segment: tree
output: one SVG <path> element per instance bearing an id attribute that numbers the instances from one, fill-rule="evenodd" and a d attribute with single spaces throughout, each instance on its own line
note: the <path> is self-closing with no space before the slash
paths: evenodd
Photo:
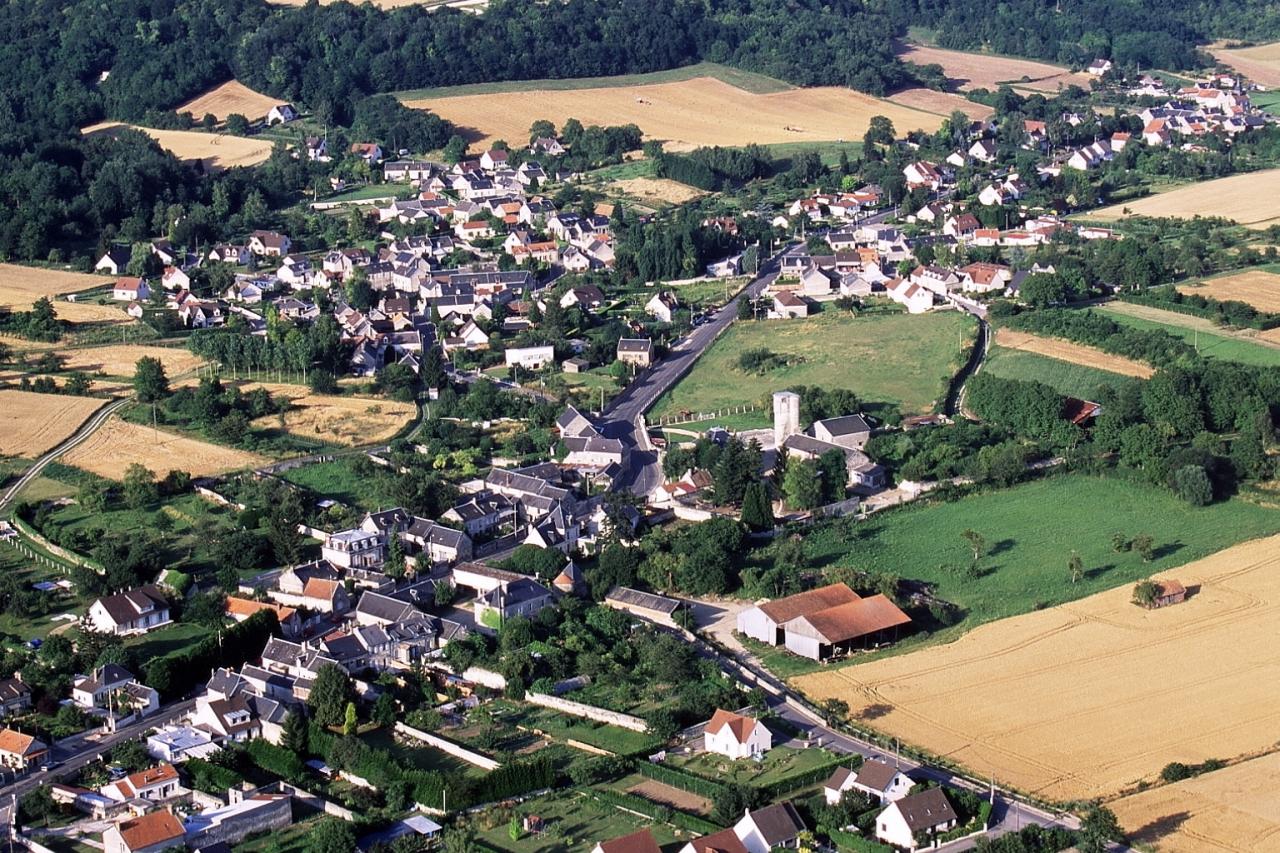
<path id="1" fill-rule="evenodd" d="M 850 710 L 849 704 L 844 700 L 833 698 L 828 698 L 821 703 L 820 710 L 829 723 L 837 723 L 846 720 L 849 714 Z"/>
<path id="2" fill-rule="evenodd" d="M 981 559 L 986 550 L 986 545 L 985 538 L 979 533 L 971 529 L 967 529 L 960 534 L 968 544 L 973 553 L 973 559 L 975 562 Z"/>
<path id="3" fill-rule="evenodd" d="M 1204 506 L 1213 501 L 1213 487 L 1208 475 L 1203 467 L 1199 465 L 1187 465 L 1180 468 L 1174 473 L 1173 480 L 1174 491 L 1177 496 L 1193 506 Z"/>
<path id="4" fill-rule="evenodd" d="M 147 403 L 154 403 L 168 396 L 170 391 L 168 380 L 163 363 L 156 357 L 144 356 L 136 362 L 133 384 L 134 390 L 140 402 Z"/>
<path id="5" fill-rule="evenodd" d="M 741 818 L 744 812 L 757 804 L 759 798 L 756 790 L 741 783 L 722 785 L 713 798 L 713 808 L 712 819 L 723 825 L 732 825 Z"/>
<path id="6" fill-rule="evenodd" d="M 346 821 L 335 818 L 325 818 L 315 826 L 309 834 L 308 849 L 309 853 L 348 853 L 356 848 L 356 835 L 352 824 Z"/>
<path id="7" fill-rule="evenodd" d="M 765 531 L 773 529 L 776 523 L 773 513 L 771 500 L 769 496 L 768 487 L 762 480 L 758 480 L 749 486 L 744 494 L 741 519 L 752 531 Z"/>
<path id="8" fill-rule="evenodd" d="M 287 715 L 283 724 L 283 729 L 281 741 L 281 746 L 296 755 L 301 756 L 306 755 L 308 751 L 308 724 L 306 719 L 300 712 L 290 711 Z"/>
<path id="9" fill-rule="evenodd" d="M 1103 853 L 1109 843 L 1123 841 L 1124 836 L 1115 815 L 1108 807 L 1093 804 L 1086 813 L 1081 823 L 1079 842 L 1077 846 L 1080 853 Z"/>
<path id="10" fill-rule="evenodd" d="M 822 499 L 824 503 L 834 503 L 844 499 L 848 483 L 848 469 L 844 450 L 833 448 L 820 455 L 817 462 L 821 480 Z"/>
<path id="11" fill-rule="evenodd" d="M 358 716 L 356 706 L 353 701 L 348 701 L 344 710 L 343 725 L 343 734 L 347 736 L 354 736 L 358 730 Z"/>
<path id="12" fill-rule="evenodd" d="M 393 535 L 388 551 L 388 556 L 384 566 L 384 573 L 389 577 L 395 580 L 399 580 L 405 577 L 406 571 L 405 556 L 399 536 Z"/>
<path id="13" fill-rule="evenodd" d="M 1133 547 L 1131 542 L 1122 532 L 1114 532 L 1111 538 L 1112 549 L 1117 553 L 1121 553 L 1128 552 Z"/>
<path id="14" fill-rule="evenodd" d="M 152 472 L 144 466 L 137 462 L 128 464 L 122 483 L 122 494 L 125 502 L 130 508 L 137 509 L 150 505 L 159 499 L 159 490 Z"/>
<path id="15" fill-rule="evenodd" d="M 508 836 L 513 841 L 518 841 L 521 835 L 521 826 L 519 818 L 513 814 L 508 825 Z"/>
<path id="16" fill-rule="evenodd" d="M 798 460 L 789 464 L 784 478 L 783 491 L 787 505 L 795 509 L 806 510 L 813 509 L 821 505 L 823 497 L 821 479 L 814 460 Z"/>
<path id="17" fill-rule="evenodd" d="M 1153 537 L 1148 534 L 1141 534 L 1133 538 L 1131 544 L 1131 548 L 1134 552 L 1138 553 L 1144 562 L 1150 562 L 1154 557 L 1154 552 L 1153 548 L 1154 542 Z"/>
<path id="18" fill-rule="evenodd" d="M 892 145 L 895 137 L 895 130 L 892 121 L 886 116 L 878 115 L 871 118 L 864 136 L 864 146 L 869 149 L 878 144 L 887 145 Z"/>
<path id="19" fill-rule="evenodd" d="M 396 717 L 396 702 L 389 692 L 382 692 L 375 701 L 370 716 L 372 722 L 381 727 L 389 727 L 394 725 Z"/>
<path id="20" fill-rule="evenodd" d="M 1153 607 L 1159 595 L 1160 589 L 1159 585 L 1155 582 L 1149 579 L 1144 579 L 1136 584 L 1133 591 L 1132 600 L 1134 604 L 1148 608 Z"/>
<path id="21" fill-rule="evenodd" d="M 350 701 L 352 690 L 347 673 L 335 664 L 324 664 L 318 673 L 307 703 L 316 722 L 322 726 L 329 727 L 343 724 L 346 704 Z"/>
<path id="22" fill-rule="evenodd" d="M 1084 566 L 1083 561 L 1079 554 L 1073 551 L 1068 563 L 1068 568 L 1071 581 L 1073 584 L 1078 583 L 1083 576 L 1084 572 Z"/>
<path id="23" fill-rule="evenodd" d="M 434 586 L 433 595 L 434 602 L 436 606 L 441 608 L 449 606 L 454 600 L 456 590 L 453 584 L 446 580 L 436 581 Z"/>

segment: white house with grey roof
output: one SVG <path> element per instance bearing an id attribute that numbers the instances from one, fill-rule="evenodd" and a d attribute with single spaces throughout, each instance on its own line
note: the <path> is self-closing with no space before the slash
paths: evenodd
<path id="1" fill-rule="evenodd" d="M 86 619 L 95 631 L 115 635 L 144 634 L 155 628 L 171 623 L 169 605 L 161 590 L 152 584 L 99 599 L 89 608 Z"/>
<path id="2" fill-rule="evenodd" d="M 806 826 L 792 804 L 788 801 L 755 810 L 747 810 L 744 815 L 734 826 L 734 832 L 749 853 L 767 853 L 778 848 L 798 848 L 800 834 L 806 830 Z"/>
<path id="3" fill-rule="evenodd" d="M 851 790 L 861 793 L 881 804 L 892 803 L 907 796 L 914 783 L 910 777 L 888 762 L 877 759 L 867 759 L 857 771 L 838 767 L 824 785 L 824 796 L 829 804 L 838 803 L 842 798 L 844 793 Z"/>
<path id="4" fill-rule="evenodd" d="M 954 828 L 958 822 L 958 816 L 941 788 L 930 788 L 920 792 L 904 797 L 890 804 L 876 819 L 876 838 L 901 850 L 913 851 L 933 846 L 935 837 Z"/>

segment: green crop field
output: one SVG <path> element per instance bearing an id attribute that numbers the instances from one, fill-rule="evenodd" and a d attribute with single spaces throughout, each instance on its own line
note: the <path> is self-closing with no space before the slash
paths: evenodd
<path id="1" fill-rule="evenodd" d="M 1203 557 L 1241 541 L 1280 532 L 1280 511 L 1237 499 L 1196 509 L 1162 488 L 1115 478 L 1073 474 L 1056 476 L 947 503 L 904 507 L 875 515 L 863 522 L 837 522 L 810 530 L 805 539 L 811 561 L 820 566 L 845 565 L 935 584 L 937 595 L 962 607 L 967 615 L 959 627 L 966 630 L 978 624 L 1085 597 Z M 1136 552 L 1116 553 L 1111 536 L 1118 532 L 1130 538 L 1144 533 L 1153 537 L 1155 559 L 1145 564 Z M 973 558 L 962 532 L 972 529 L 985 539 L 988 554 L 979 561 L 979 577 L 966 572 Z M 1073 584 L 1067 564 L 1074 551 L 1084 560 L 1084 576 Z"/>
<path id="2" fill-rule="evenodd" d="M 407 100 L 539 90 L 557 91 L 626 86 L 635 86 L 679 82 L 702 77 L 711 77 L 754 94 L 766 94 L 787 91 L 795 87 L 778 79 L 710 62 L 704 62 L 665 71 L 616 76 L 493 82 L 403 91 L 394 93 L 403 100 Z"/>
<path id="3" fill-rule="evenodd" d="M 800 385 L 850 389 L 870 405 L 890 405 L 909 415 L 930 411 L 945 393 L 947 383 L 960 365 L 962 352 L 973 343 L 974 323 L 966 314 L 944 312 L 913 316 L 899 313 L 852 316 L 831 309 L 808 319 L 736 322 L 702 357 L 686 378 L 656 403 L 651 420 L 683 411 L 708 412 L 751 402 L 761 406 L 744 426 L 765 426 L 770 420 L 768 397 L 773 392 Z M 739 356 L 745 351 L 763 348 L 792 359 L 793 363 L 760 376 L 744 373 L 738 366 Z"/>
<path id="4" fill-rule="evenodd" d="M 993 345 L 983 366 L 983 371 L 1000 378 L 1041 382 L 1055 389 L 1058 393 L 1087 400 L 1097 400 L 1102 389 L 1108 386 L 1115 386 L 1141 381 L 1089 366 L 1075 364 L 1035 353 Z"/>
<path id="5" fill-rule="evenodd" d="M 1109 317 L 1117 322 L 1137 329 L 1165 331 L 1195 345 L 1202 355 L 1257 366 L 1280 366 L 1280 349 L 1234 336 L 1227 332 L 1206 331 L 1202 326 L 1211 326 L 1208 321 L 1192 316 L 1153 308 L 1122 303 L 1112 303 L 1099 308 Z M 1143 316 L 1134 316 L 1140 312 Z"/>

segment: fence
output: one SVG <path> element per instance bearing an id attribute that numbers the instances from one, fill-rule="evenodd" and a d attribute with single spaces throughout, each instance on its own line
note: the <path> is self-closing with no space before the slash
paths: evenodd
<path id="1" fill-rule="evenodd" d="M 52 543 L 23 520 L 15 515 L 12 520 L 15 527 L 25 536 L 54 557 L 73 565 L 83 566 L 101 574 L 102 569 L 95 563 Z M 23 543 L 16 541 L 15 545 L 21 544 L 29 551 L 28 556 L 38 560 L 43 556 L 35 552 Z M 66 565 L 58 565 L 47 558 L 41 561 L 48 565 L 64 570 Z"/>
<path id="2" fill-rule="evenodd" d="M 648 732 L 648 723 L 641 718 L 546 694 L 529 692 L 524 699 L 532 704 L 550 708 L 570 715 L 577 716 L 643 733 Z"/>
<path id="3" fill-rule="evenodd" d="M 684 414 L 658 417 L 656 426 L 661 426 L 714 420 L 732 415 L 752 413 L 760 409 L 758 404 L 742 404 L 721 409 L 714 412 L 705 412 Z"/>
<path id="4" fill-rule="evenodd" d="M 401 722 L 396 722 L 394 728 L 396 733 L 428 744 L 468 763 L 489 771 L 494 770 L 501 766 L 500 762 L 488 757 L 472 751 L 456 743 L 409 726 Z"/>
<path id="5" fill-rule="evenodd" d="M 637 760 L 634 764 L 636 771 L 641 775 L 670 786 L 713 800 L 726 790 L 724 785 L 708 779 L 663 765 L 643 760 Z"/>

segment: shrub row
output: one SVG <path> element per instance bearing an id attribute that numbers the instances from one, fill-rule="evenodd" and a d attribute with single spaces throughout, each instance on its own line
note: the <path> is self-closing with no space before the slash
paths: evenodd
<path id="1" fill-rule="evenodd" d="M 1172 286 L 1143 291 L 1127 292 L 1118 296 L 1123 301 L 1160 308 L 1203 318 L 1224 325 L 1262 330 L 1267 330 L 1280 326 L 1280 314 L 1260 311 L 1248 303 L 1237 300 L 1221 300 L 1197 294 L 1182 293 Z"/>
<path id="2" fill-rule="evenodd" d="M 637 772 L 641 775 L 682 790 L 712 799 L 723 794 L 726 789 L 720 783 L 674 768 L 644 760 L 637 760 L 634 764 Z"/>

